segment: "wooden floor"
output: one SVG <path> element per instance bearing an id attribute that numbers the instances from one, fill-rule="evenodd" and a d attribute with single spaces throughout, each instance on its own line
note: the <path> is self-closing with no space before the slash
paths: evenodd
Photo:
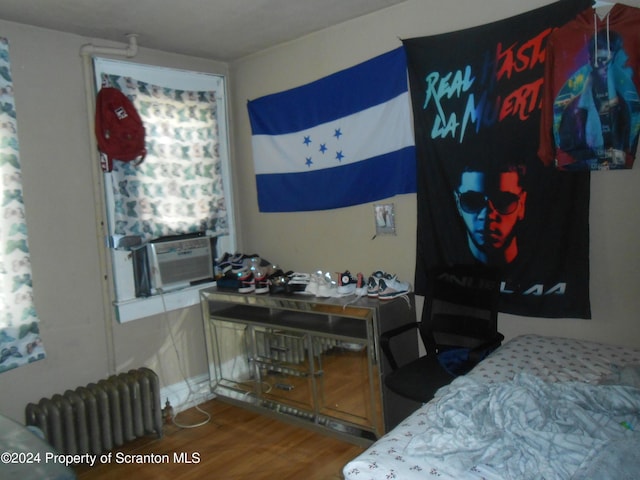
<path id="1" fill-rule="evenodd" d="M 75 469 L 80 480 L 134 479 L 139 480 L 186 480 L 208 478 L 223 480 L 274 480 L 342 480 L 342 466 L 363 451 L 362 447 L 349 443 L 234 406 L 213 399 L 199 407 L 211 415 L 211 421 L 204 426 L 184 429 L 171 425 L 166 425 L 161 439 L 152 436 L 136 440 L 112 452 L 111 462 L 98 464 L 92 467 L 80 465 Z M 177 421 L 182 424 L 195 424 L 205 419 L 204 415 L 194 409 L 178 414 Z M 154 454 L 156 459 L 169 460 L 165 463 L 153 463 L 150 459 L 137 456 Z M 193 463 L 181 463 L 177 460 L 187 460 Z M 141 465 L 133 460 L 145 460 Z"/>

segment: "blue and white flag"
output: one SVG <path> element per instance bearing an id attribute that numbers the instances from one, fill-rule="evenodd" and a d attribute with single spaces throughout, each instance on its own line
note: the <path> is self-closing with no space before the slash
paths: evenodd
<path id="1" fill-rule="evenodd" d="M 261 212 L 283 212 L 321 210 L 344 207 L 379 200 L 399 194 L 416 192 L 415 148 L 410 111 L 411 102 L 408 91 L 405 54 L 402 47 L 360 64 L 300 87 L 248 101 L 259 208 Z"/>

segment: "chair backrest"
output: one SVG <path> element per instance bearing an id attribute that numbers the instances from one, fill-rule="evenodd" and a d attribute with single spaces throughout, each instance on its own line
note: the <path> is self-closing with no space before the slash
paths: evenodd
<path id="1" fill-rule="evenodd" d="M 438 351 L 442 349 L 459 347 L 472 348 L 494 338 L 497 333 L 497 318 L 500 288 L 500 269 L 479 265 L 457 265 L 430 269 L 430 289 L 425 301 L 420 332 L 428 352 Z"/>

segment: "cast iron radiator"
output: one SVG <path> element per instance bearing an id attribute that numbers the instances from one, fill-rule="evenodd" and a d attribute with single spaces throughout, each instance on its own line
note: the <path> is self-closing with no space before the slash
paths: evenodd
<path id="1" fill-rule="evenodd" d="M 68 454 L 101 453 L 145 435 L 155 433 L 158 438 L 162 437 L 162 416 L 158 377 L 152 369 L 140 368 L 92 383 L 48 398 L 42 398 L 37 404 L 29 403 L 25 408 L 26 425 L 35 426 L 42 430 L 47 440 L 58 452 Z"/>

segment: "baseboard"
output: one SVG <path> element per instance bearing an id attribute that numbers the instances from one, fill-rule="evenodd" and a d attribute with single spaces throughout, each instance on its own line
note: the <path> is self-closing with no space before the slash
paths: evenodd
<path id="1" fill-rule="evenodd" d="M 163 409 L 167 399 L 173 407 L 175 413 L 185 410 L 207 401 L 216 397 L 211 391 L 209 384 L 209 378 L 208 374 L 202 374 L 184 381 L 164 387 L 160 389 L 161 403 Z"/>

